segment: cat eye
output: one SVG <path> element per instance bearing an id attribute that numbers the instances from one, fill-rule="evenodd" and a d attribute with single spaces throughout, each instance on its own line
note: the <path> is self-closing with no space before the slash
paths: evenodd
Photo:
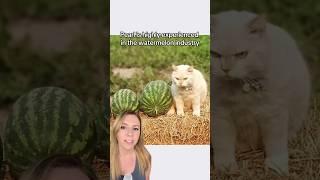
<path id="1" fill-rule="evenodd" d="M 236 53 L 234 56 L 239 59 L 243 59 L 243 58 L 247 57 L 248 53 L 248 51 L 241 51 L 243 52 Z"/>
<path id="2" fill-rule="evenodd" d="M 222 56 L 222 55 L 214 51 L 211 51 L 212 56 L 215 58 L 219 58 L 219 60 Z"/>

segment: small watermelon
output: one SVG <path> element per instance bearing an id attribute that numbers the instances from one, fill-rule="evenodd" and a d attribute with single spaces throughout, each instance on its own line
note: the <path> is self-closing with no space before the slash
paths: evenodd
<path id="1" fill-rule="evenodd" d="M 136 93 L 129 89 L 120 89 L 113 95 L 112 100 L 111 106 L 112 112 L 116 115 L 118 115 L 124 112 L 131 111 L 129 112 L 134 112 L 138 110 L 139 102 Z"/>
<path id="2" fill-rule="evenodd" d="M 66 154 L 77 155 L 87 162 L 91 161 L 94 155 L 94 148 L 96 144 L 96 132 L 94 124 L 94 116 L 85 104 L 67 90 L 55 87 L 44 87 L 35 89 L 19 98 L 15 103 L 12 111 L 9 116 L 5 129 L 4 136 L 4 156 L 5 160 L 9 165 L 11 174 L 18 179 L 23 171 L 33 166 L 36 162 L 55 154 Z"/>
<path id="3" fill-rule="evenodd" d="M 147 84 L 144 88 L 140 98 L 140 109 L 146 114 L 153 117 L 164 114 L 168 111 L 172 103 L 173 99 L 171 93 L 170 87 L 165 81 L 159 80 L 155 80 L 157 81 L 152 81 Z"/>

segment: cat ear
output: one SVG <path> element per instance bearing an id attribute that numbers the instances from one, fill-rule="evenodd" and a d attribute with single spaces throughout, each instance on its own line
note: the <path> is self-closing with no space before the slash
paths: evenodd
<path id="1" fill-rule="evenodd" d="M 177 69 L 177 65 L 176 67 L 173 63 L 172 66 L 172 68 L 175 72 Z"/>
<path id="2" fill-rule="evenodd" d="M 267 23 L 265 15 L 259 15 L 254 18 L 254 19 L 249 22 L 248 26 L 250 34 L 260 34 L 264 32 L 266 28 Z"/>
<path id="3" fill-rule="evenodd" d="M 193 70 L 193 66 L 189 66 L 187 70 L 188 72 L 192 72 Z"/>

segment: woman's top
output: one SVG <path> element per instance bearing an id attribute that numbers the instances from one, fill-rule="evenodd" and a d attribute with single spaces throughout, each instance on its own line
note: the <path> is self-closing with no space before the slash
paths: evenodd
<path id="1" fill-rule="evenodd" d="M 139 168 L 138 161 L 136 160 L 135 166 L 134 170 L 131 175 L 132 177 L 133 178 L 128 180 L 146 180 L 146 177 L 142 175 L 142 173 Z M 118 179 L 119 180 L 126 180 L 122 174 Z M 131 177 L 127 177 L 125 178 L 129 178 Z"/>

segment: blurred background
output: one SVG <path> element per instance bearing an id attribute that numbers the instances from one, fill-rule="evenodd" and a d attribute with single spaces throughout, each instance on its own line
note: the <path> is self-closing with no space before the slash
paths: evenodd
<path id="1" fill-rule="evenodd" d="M 108 116 L 108 98 L 105 98 L 108 93 L 109 66 L 107 61 L 108 53 L 108 46 L 109 2 L 102 0 L 70 0 L 66 1 L 36 0 L 31 1 L 17 0 L 5 0 L 0 2 L 0 133 L 2 136 L 6 120 L 14 102 L 22 95 L 37 87 L 50 86 L 56 86 L 64 88 L 70 91 L 90 107 L 95 114 L 102 126 L 106 127 L 106 119 Z M 99 140 L 103 156 L 103 158 L 107 158 L 109 148 L 106 148 L 109 138 L 105 132 L 100 131 Z"/>
<path id="2" fill-rule="evenodd" d="M 309 117 L 305 122 L 297 137 L 289 142 L 290 170 L 290 175 L 289 179 L 319 179 L 320 155 L 320 82 L 320 31 L 320 1 L 308 0 L 283 0 L 279 1 L 273 0 L 262 0 L 258 1 L 246 0 L 215 0 L 211 2 L 211 14 L 216 14 L 223 11 L 232 10 L 241 10 L 250 11 L 259 14 L 265 14 L 268 21 L 284 29 L 295 39 L 307 62 L 312 78 L 312 96 Z M 262 171 L 264 154 L 260 152 L 256 153 L 238 155 L 242 169 L 239 175 L 221 175 L 213 174 L 213 179 L 235 179 L 239 178 L 248 179 L 274 179 L 279 177 L 271 175 Z M 250 167 L 250 162 L 255 162 L 254 168 Z M 285 66 L 283 71 L 286 71 Z"/>
<path id="3" fill-rule="evenodd" d="M 106 43 L 107 33 L 106 2 L 101 0 L 87 1 L 82 0 L 62 1 L 53 1 L 45 0 L 37 1 L 7 0 L 2 1 L 0 15 L 0 76 L 1 80 L 0 89 L 0 100 L 1 116 L 5 116 L 7 110 L 18 97 L 34 88 L 44 86 L 57 86 L 65 88 L 72 92 L 85 102 L 94 106 L 103 95 L 105 87 L 106 73 Z"/>
<path id="4" fill-rule="evenodd" d="M 231 10 L 241 10 L 250 11 L 259 14 L 265 14 L 269 22 L 270 22 L 286 30 L 296 40 L 299 47 L 302 51 L 305 58 L 309 66 L 313 79 L 313 84 L 314 92 L 320 93 L 320 81 L 318 80 L 320 77 L 320 50 L 319 52 L 320 44 L 320 2 L 312 0 L 283 0 L 279 1 L 275 0 L 262 0 L 258 1 L 248 0 L 243 0 L 239 1 L 235 0 L 215 0 L 211 2 L 211 14 L 215 14 L 222 11 Z"/>

